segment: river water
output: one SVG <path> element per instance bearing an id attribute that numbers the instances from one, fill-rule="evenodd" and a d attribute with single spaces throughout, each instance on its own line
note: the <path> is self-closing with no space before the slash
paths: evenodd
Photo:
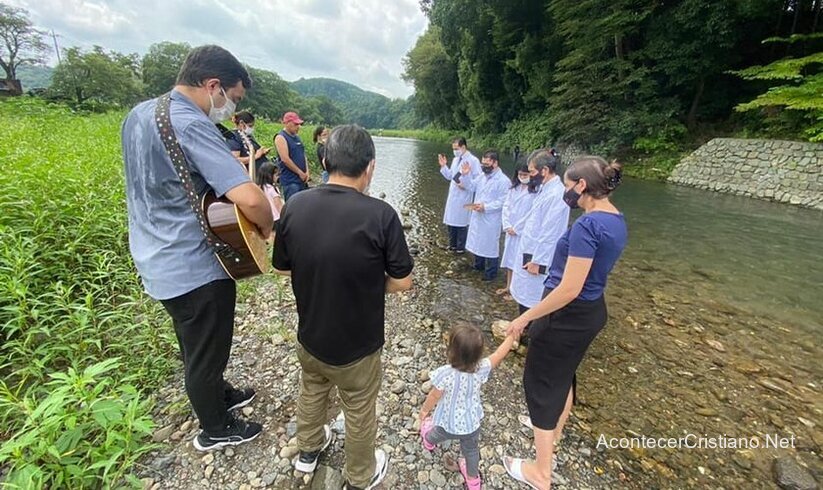
<path id="1" fill-rule="evenodd" d="M 612 275 L 607 296 L 611 322 L 594 343 L 580 370 L 580 404 L 574 411 L 578 425 L 596 441 L 601 434 L 610 437 L 703 437 L 754 438 L 764 442 L 766 436 L 794 437 L 794 448 L 778 449 L 750 446 L 744 449 L 604 450 L 611 470 L 625 474 L 639 486 L 757 488 L 770 486 L 772 459 L 783 454 L 797 455 L 818 472 L 823 472 L 820 451 L 823 446 L 823 368 L 820 342 L 823 326 L 823 216 L 821 212 L 658 183 L 626 179 L 613 200 L 626 216 L 630 235 L 628 248 Z M 504 283 L 485 284 L 470 270 L 468 257 L 455 257 L 443 249 L 446 237 L 441 218 L 449 184 L 438 174 L 437 153 L 451 153 L 448 145 L 393 138 L 375 138 L 378 163 L 370 194 L 381 196 L 401 212 L 410 244 L 419 250 L 415 272 L 416 286 L 431 315 L 444 322 L 472 321 L 486 330 L 495 319 L 513 319 L 517 307 L 492 293 Z M 503 168 L 510 176 L 512 163 L 504 158 Z"/>

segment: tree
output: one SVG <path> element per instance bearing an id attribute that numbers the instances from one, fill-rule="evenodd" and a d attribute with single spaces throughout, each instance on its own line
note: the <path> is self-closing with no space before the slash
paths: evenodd
<path id="1" fill-rule="evenodd" d="M 464 127 L 466 113 L 461 109 L 456 62 L 446 51 L 440 39 L 440 29 L 436 26 L 430 26 L 403 59 L 404 71 L 403 78 L 413 84 L 415 89 L 415 108 L 421 116 L 443 127 Z"/>
<path id="2" fill-rule="evenodd" d="M 43 33 L 35 28 L 28 18 L 28 12 L 24 9 L 12 7 L 0 3 L 0 65 L 6 73 L 6 80 L 17 80 L 16 70 L 20 64 L 42 64 L 47 46 L 42 37 Z"/>
<path id="3" fill-rule="evenodd" d="M 112 51 L 107 53 L 101 46 L 96 46 L 89 52 L 85 52 L 76 46 L 65 50 L 64 58 L 55 70 L 50 92 L 55 96 L 71 100 L 78 105 L 91 105 L 102 107 L 128 105 L 138 100 L 142 95 L 142 85 L 139 75 L 139 59 L 137 54 L 126 55 Z"/>
<path id="4" fill-rule="evenodd" d="M 175 84 L 180 67 L 192 48 L 188 43 L 181 43 L 163 42 L 151 45 L 148 51 L 142 60 L 142 78 L 146 95 L 150 97 L 156 97 L 170 90 Z"/>
<path id="5" fill-rule="evenodd" d="M 798 58 L 785 58 L 763 66 L 754 66 L 734 73 L 746 80 L 759 80 L 778 83 L 751 101 L 738 105 L 735 109 L 742 112 L 768 108 L 781 108 L 801 115 L 805 121 L 804 132 L 810 141 L 823 142 L 823 69 L 823 49 L 810 55 Z M 792 43 L 823 40 L 823 34 L 816 33 L 808 35 L 795 34 L 788 38 L 770 38 L 765 42 L 774 43 Z"/>

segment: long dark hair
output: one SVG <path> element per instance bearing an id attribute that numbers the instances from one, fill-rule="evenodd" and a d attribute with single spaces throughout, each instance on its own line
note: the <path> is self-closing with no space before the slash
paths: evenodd
<path id="1" fill-rule="evenodd" d="M 277 168 L 270 160 L 262 163 L 256 173 L 256 183 L 262 190 L 265 185 L 269 185 L 274 186 L 276 180 Z"/>
<path id="2" fill-rule="evenodd" d="M 326 128 L 323 126 L 317 126 L 314 131 L 312 139 L 314 143 L 317 143 L 321 134 Z"/>
<path id="3" fill-rule="evenodd" d="M 512 183 L 512 189 L 517 188 L 521 184 L 519 180 L 519 173 L 522 172 L 528 173 L 528 163 L 522 160 L 518 160 L 517 162 L 511 179 Z"/>

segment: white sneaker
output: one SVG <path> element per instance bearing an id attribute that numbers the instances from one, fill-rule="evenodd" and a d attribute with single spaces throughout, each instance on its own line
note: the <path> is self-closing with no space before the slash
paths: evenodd
<path id="1" fill-rule="evenodd" d="M 363 490 L 371 490 L 381 483 L 387 474 L 389 458 L 382 449 L 375 449 L 375 461 L 376 459 L 375 473 L 368 485 Z M 343 485 L 343 490 L 355 489 L 355 487 L 347 482 Z"/>
<path id="2" fill-rule="evenodd" d="M 298 455 L 295 456 L 292 462 L 296 470 L 305 473 L 311 473 L 315 471 L 320 454 L 328 448 L 332 440 L 331 430 L 328 424 L 323 426 L 326 439 L 322 447 L 316 451 L 306 452 L 301 451 Z"/>

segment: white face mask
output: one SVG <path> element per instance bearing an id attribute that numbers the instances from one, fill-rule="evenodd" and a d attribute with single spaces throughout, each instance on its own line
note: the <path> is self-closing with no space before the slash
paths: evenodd
<path id="1" fill-rule="evenodd" d="M 519 177 L 518 179 L 520 183 L 525 185 L 529 184 L 530 180 L 530 176 L 528 177 Z"/>
<path id="2" fill-rule="evenodd" d="M 456 157 L 460 157 L 462 154 L 461 150 L 457 149 L 458 150 L 453 150 L 454 156 Z"/>
<path id="3" fill-rule="evenodd" d="M 252 136 L 254 132 L 254 128 L 252 127 L 247 127 L 244 129 L 244 133 L 248 136 Z"/>
<path id="4" fill-rule="evenodd" d="M 215 107 L 211 93 L 209 93 L 210 105 L 211 105 L 208 116 L 211 121 L 215 123 L 219 123 L 230 118 L 235 111 L 236 105 L 232 100 L 228 98 L 223 88 L 221 87 L 221 92 L 226 101 L 222 107 L 218 108 Z"/>

